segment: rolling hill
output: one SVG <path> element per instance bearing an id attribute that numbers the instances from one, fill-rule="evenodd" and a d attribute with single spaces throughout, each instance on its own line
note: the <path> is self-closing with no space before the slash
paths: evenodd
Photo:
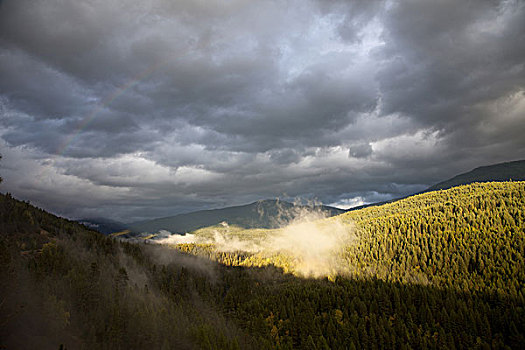
<path id="1" fill-rule="evenodd" d="M 325 206 L 315 206 L 313 207 L 293 204 L 285 201 L 273 200 L 262 200 L 246 205 L 229 207 L 220 209 L 207 210 L 199 211 L 135 223 L 130 224 L 128 229 L 136 233 L 154 233 L 162 230 L 166 230 L 173 233 L 185 233 L 201 228 L 218 224 L 223 222 L 245 228 L 272 228 L 281 226 L 293 220 L 296 216 L 301 215 L 304 210 L 315 210 L 324 212 L 328 217 L 346 212 L 341 209 Z"/>

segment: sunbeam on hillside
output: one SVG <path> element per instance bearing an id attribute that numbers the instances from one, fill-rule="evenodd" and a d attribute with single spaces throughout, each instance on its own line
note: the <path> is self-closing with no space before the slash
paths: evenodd
<path id="1" fill-rule="evenodd" d="M 261 266 L 266 264 L 278 256 L 283 263 L 282 267 L 298 275 L 308 277 L 319 277 L 338 274 L 343 274 L 345 270 L 344 263 L 341 259 L 343 249 L 356 241 L 355 226 L 348 221 L 344 222 L 337 218 L 327 218 L 326 212 L 308 207 L 290 207 L 281 211 L 293 211 L 293 213 L 283 213 L 278 217 L 294 217 L 291 222 L 282 222 L 283 227 L 275 229 L 254 229 L 248 230 L 237 227 L 224 222 L 218 225 L 202 229 L 183 235 L 172 234 L 167 231 L 161 231 L 153 242 L 186 249 L 189 245 L 219 252 L 246 252 L 246 259 L 239 262 L 239 265 L 256 265 Z"/>

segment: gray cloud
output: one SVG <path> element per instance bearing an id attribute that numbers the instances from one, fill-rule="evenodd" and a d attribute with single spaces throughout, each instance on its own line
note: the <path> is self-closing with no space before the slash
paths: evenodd
<path id="1" fill-rule="evenodd" d="M 372 146 L 368 143 L 362 143 L 360 144 L 352 145 L 349 150 L 349 156 L 357 158 L 361 158 L 366 157 L 372 154 L 373 152 Z"/>
<path id="2" fill-rule="evenodd" d="M 455 2 L 451 1 L 279 1 L 257 2 L 233 1 L 125 1 L 117 0 L 67 1 L 5 0 L 0 3 L 0 114 L 3 190 L 34 201 L 55 212 L 70 216 L 108 216 L 127 221 L 210 207 L 240 204 L 266 197 L 301 196 L 344 205 L 382 200 L 419 191 L 427 186 L 475 166 L 522 158 L 525 153 L 525 51 L 520 43 L 525 41 L 525 5 L 520 1 Z"/>

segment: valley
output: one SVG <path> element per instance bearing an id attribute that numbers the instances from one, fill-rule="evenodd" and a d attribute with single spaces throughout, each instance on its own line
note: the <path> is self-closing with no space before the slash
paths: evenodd
<path id="1" fill-rule="evenodd" d="M 4 266 L 1 278 L 2 314 L 6 316 L 1 332 L 2 346 L 37 344 L 46 333 L 44 348 L 57 348 L 61 343 L 70 348 L 189 348 L 217 349 L 272 348 L 280 349 L 411 348 L 519 348 L 524 340 L 525 272 L 525 182 L 491 182 L 472 184 L 416 195 L 393 203 L 356 210 L 328 218 L 317 212 L 305 213 L 300 220 L 282 228 L 266 229 L 247 229 L 225 223 L 197 230 L 184 235 L 167 235 L 163 240 L 129 240 L 105 236 L 6 196 L 1 197 L 1 258 Z M 19 325 L 29 318 L 38 324 L 34 331 L 20 329 Z M 30 298 L 22 298 L 24 291 L 33 290 Z"/>

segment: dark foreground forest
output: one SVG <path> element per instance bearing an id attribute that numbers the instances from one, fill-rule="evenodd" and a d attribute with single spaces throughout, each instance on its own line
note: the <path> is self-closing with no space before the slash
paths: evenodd
<path id="1" fill-rule="evenodd" d="M 525 182 L 506 182 L 469 185 L 415 196 L 394 203 L 343 214 L 338 220 L 352 226 L 355 239 L 337 255 L 345 268 L 323 277 L 309 278 L 294 270 L 294 261 L 282 259 L 280 255 L 265 257 L 257 253 L 220 251 L 213 245 L 185 244 L 174 247 L 122 241 L 89 230 L 78 224 L 52 215 L 3 194 L 0 199 L 0 348 L 17 349 L 162 349 L 352 349 L 403 348 L 410 349 L 521 348 L 525 342 Z"/>

